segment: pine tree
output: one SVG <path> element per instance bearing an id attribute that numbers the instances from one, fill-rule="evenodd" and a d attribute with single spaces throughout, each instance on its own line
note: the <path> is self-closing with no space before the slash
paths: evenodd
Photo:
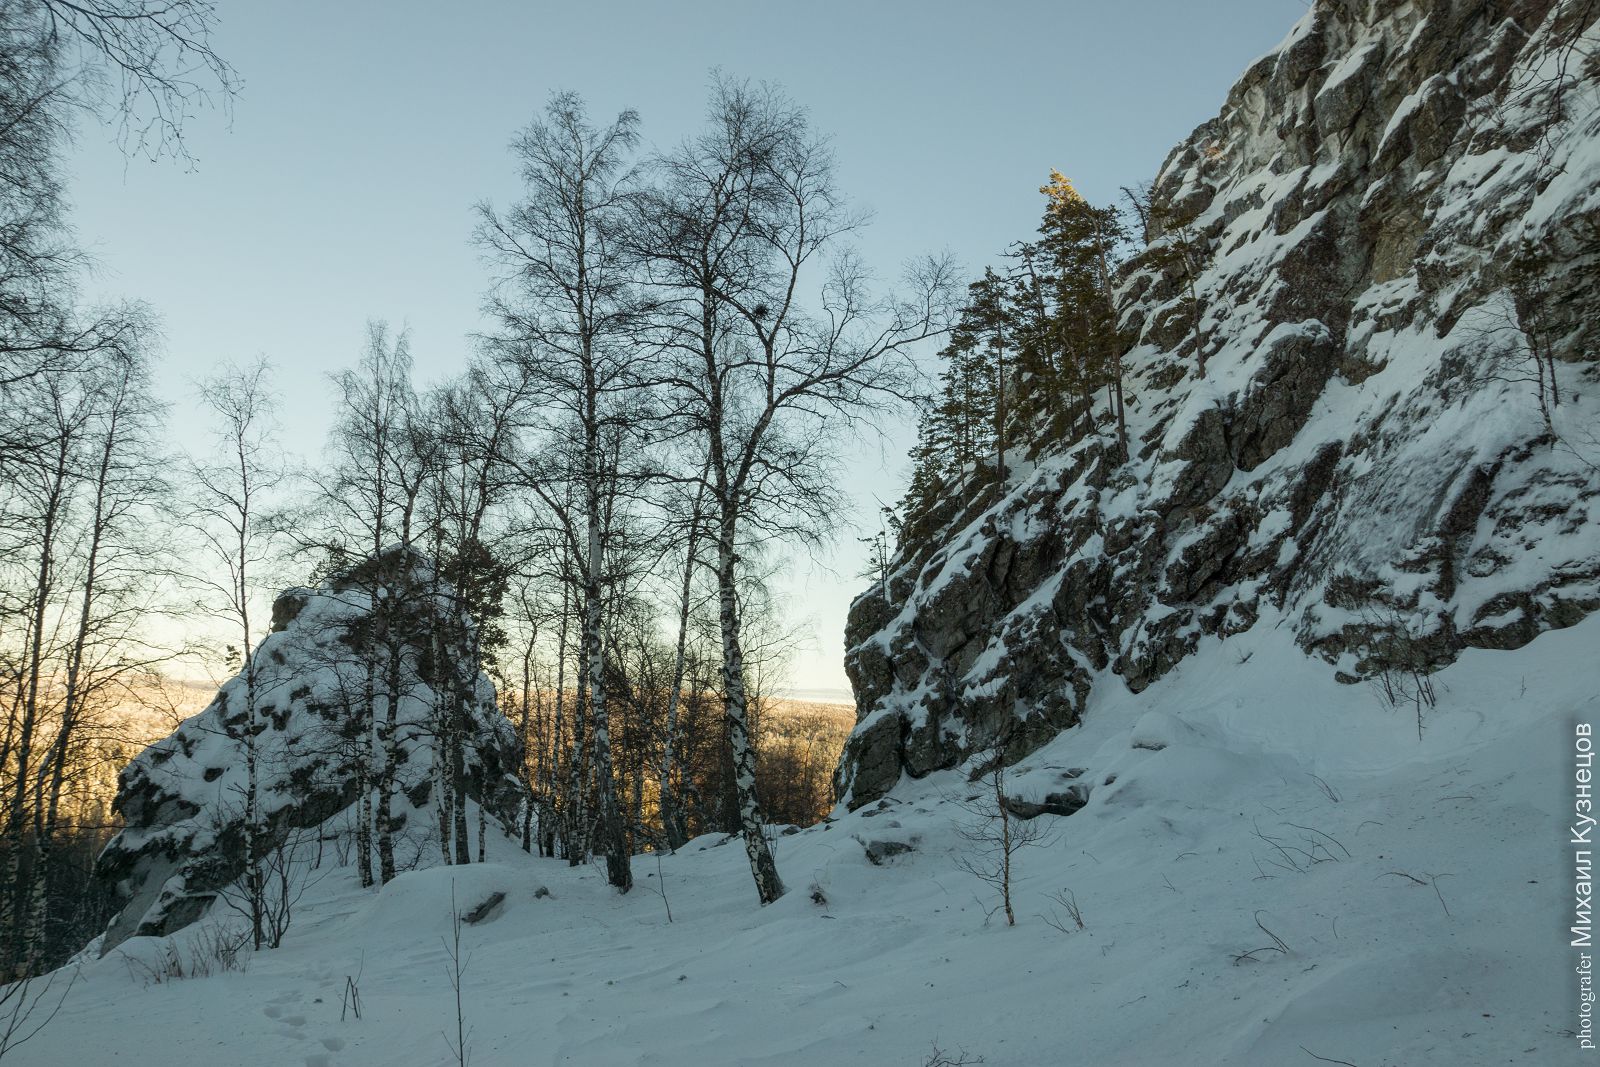
<path id="1" fill-rule="evenodd" d="M 990 269 L 969 286 L 966 304 L 940 355 L 945 363 L 937 392 L 924 408 L 913 453 L 911 485 L 903 501 L 907 529 L 916 530 L 941 493 L 979 469 L 986 457 L 994 457 L 995 472 L 1003 481 L 1018 444 L 1039 436 L 1072 441 L 1093 430 L 1095 395 L 1104 386 L 1123 460 L 1128 452 L 1121 357 L 1127 344 L 1117 325 L 1111 273 L 1118 248 L 1129 239 L 1119 212 L 1090 205 L 1064 176 L 1055 170 L 1040 191 L 1047 199 L 1037 241 L 1014 244 L 1010 256 L 1013 266 L 1005 277 Z"/>
<path id="2" fill-rule="evenodd" d="M 1128 239 L 1120 214 L 1113 208 L 1099 208 L 1090 204 L 1060 172 L 1052 170 L 1049 182 L 1039 189 L 1047 200 L 1038 247 L 1052 276 L 1063 355 L 1074 362 L 1086 394 L 1091 394 L 1097 383 L 1106 385 L 1109 405 L 1116 420 L 1120 453 L 1125 460 L 1128 454 L 1122 366 L 1123 339 L 1118 329 L 1111 274 L 1115 250 Z"/>
<path id="3" fill-rule="evenodd" d="M 1009 253 L 1014 262 L 1010 274 L 1015 376 L 1017 385 L 1015 408 L 1018 422 L 1025 426 L 1043 425 L 1052 437 L 1066 436 L 1073 427 L 1061 424 L 1060 417 L 1073 393 L 1073 382 L 1060 355 L 1057 325 L 1051 310 L 1054 291 L 1052 278 L 1040 270 L 1041 253 L 1038 244 L 1018 242 Z"/>
<path id="4" fill-rule="evenodd" d="M 984 379 L 991 383 L 993 440 L 997 476 L 1002 485 L 1007 477 L 1007 453 L 1014 438 L 1010 429 L 1016 399 L 1015 391 L 1007 380 L 1016 375 L 1011 360 L 1012 313 L 1007 283 L 990 268 L 986 268 L 983 277 L 969 286 L 969 300 L 956 327 L 955 337 L 967 340 L 966 355 L 982 369 Z"/>
<path id="5" fill-rule="evenodd" d="M 908 488 L 899 505 L 899 513 L 905 517 L 896 530 L 896 546 L 902 546 L 919 535 L 921 519 L 943 498 L 950 480 L 952 467 L 961 465 L 953 458 L 946 422 L 940 414 L 944 404 L 927 404 L 919 420 L 918 437 L 911 454 L 912 465 Z"/>

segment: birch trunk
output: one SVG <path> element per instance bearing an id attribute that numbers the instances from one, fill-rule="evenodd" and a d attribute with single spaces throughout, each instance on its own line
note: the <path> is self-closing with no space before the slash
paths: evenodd
<path id="1" fill-rule="evenodd" d="M 245 753 L 247 774 L 245 823 L 246 845 L 246 881 L 249 904 L 253 947 L 259 950 L 265 940 L 265 883 L 262 867 L 262 834 L 259 804 L 259 773 L 257 748 L 258 726 L 257 680 L 253 656 L 247 644 L 244 656 L 246 687 Z M 248 638 L 248 612 L 247 608 L 241 610 L 243 629 Z"/>
<path id="2" fill-rule="evenodd" d="M 358 869 L 360 885 L 364 888 L 370 888 L 374 883 L 372 872 L 374 807 L 372 800 L 372 774 L 369 757 L 366 750 L 370 743 L 370 739 L 363 739 L 363 752 L 357 755 L 356 764 L 357 793 L 359 797 L 358 820 L 356 839 Z"/>
<path id="3" fill-rule="evenodd" d="M 580 634 L 579 661 L 576 681 L 577 689 L 571 725 L 573 740 L 572 753 L 568 769 L 568 861 L 570 866 L 576 866 L 586 861 L 589 848 L 586 772 L 589 762 L 587 739 L 588 727 L 588 704 L 590 696 L 590 678 L 587 661 L 588 653 L 585 641 Z"/>
<path id="4" fill-rule="evenodd" d="M 370 661 L 365 664 L 361 707 L 359 713 L 362 726 L 356 759 L 356 769 L 358 782 L 359 812 L 356 840 L 358 873 L 361 887 L 370 888 L 374 883 L 372 872 L 373 843 L 372 754 L 375 738 L 374 730 L 376 695 L 375 669 Z"/>
<path id="5" fill-rule="evenodd" d="M 569 588 L 563 580 L 562 605 L 558 638 L 555 703 L 553 728 L 552 765 L 550 772 L 552 796 L 561 776 L 560 760 L 565 751 L 566 739 L 564 735 L 565 686 L 568 637 Z M 565 796 L 555 806 L 560 819 L 561 847 L 565 856 L 570 858 L 573 851 L 570 812 L 572 801 L 569 781 Z M 571 759 L 569 754 L 567 767 L 570 773 Z"/>
<path id="6" fill-rule="evenodd" d="M 384 718 L 378 727 L 382 766 L 378 783 L 377 842 L 381 884 L 386 884 L 397 875 L 393 841 L 394 822 L 393 801 L 398 770 L 398 708 L 402 684 L 403 652 L 398 635 L 394 633 L 394 606 L 391 601 L 386 628 L 387 652 L 386 701 Z"/>
<path id="7" fill-rule="evenodd" d="M 687 830 L 673 782 L 678 715 L 686 660 L 686 649 L 695 559 L 699 529 L 699 500 L 698 495 L 688 537 L 687 553 L 680 593 L 679 613 L 673 675 L 668 697 L 659 790 L 661 818 L 664 834 L 669 850 L 674 852 L 687 842 Z"/>
<path id="8" fill-rule="evenodd" d="M 71 742 L 78 724 L 84 693 L 83 667 L 92 625 L 103 543 L 110 525 L 108 511 L 112 464 L 120 439 L 118 432 L 129 380 L 125 374 L 105 427 L 96 474 L 94 501 L 78 622 L 68 658 L 60 726 L 52 747 L 50 784 L 44 806 L 44 818 L 36 830 L 32 902 L 27 940 L 33 953 L 52 950 L 48 928 L 52 853 Z"/>
<path id="9" fill-rule="evenodd" d="M 465 732 L 467 702 L 462 683 L 458 676 L 456 684 L 456 696 L 453 703 L 450 757 L 450 784 L 453 794 L 453 833 L 455 841 L 455 862 L 463 865 L 471 863 L 470 843 L 466 809 Z"/>
<path id="10" fill-rule="evenodd" d="M 23 867 L 27 821 L 29 785 L 32 777 L 34 735 L 39 723 L 39 702 L 43 665 L 47 607 L 55 581 L 56 538 L 64 504 L 71 434 L 62 427 L 41 520 L 38 561 L 27 626 L 24 692 L 14 751 L 16 775 L 6 827 L 7 868 L 6 929 L 11 940 L 8 955 L 13 970 L 23 963 L 28 950 L 23 937 L 28 895 L 24 880 L 30 870 Z"/>
<path id="11" fill-rule="evenodd" d="M 438 735 L 432 770 L 439 827 L 439 838 L 442 863 L 448 864 L 452 863 L 451 834 L 453 810 L 453 792 L 450 786 L 448 759 L 453 746 L 451 734 L 453 728 L 446 697 L 442 694 L 436 694 L 435 705 L 436 728 Z"/>
<path id="12" fill-rule="evenodd" d="M 606 698 L 602 625 L 601 552 L 598 489 L 593 486 L 590 493 L 588 548 L 584 596 L 585 604 L 583 638 L 590 696 L 590 711 L 593 739 L 593 771 L 596 778 L 598 847 L 606 852 L 608 882 L 623 893 L 632 887 L 631 862 L 616 797 L 609 731 L 609 711 Z"/>
<path id="13" fill-rule="evenodd" d="M 783 895 L 784 890 L 765 835 L 755 778 L 755 753 L 750 739 L 735 576 L 735 528 L 733 518 L 724 514 L 718 541 L 718 572 L 719 618 L 722 642 L 724 701 L 742 835 L 761 903 L 768 905 Z"/>
<path id="14" fill-rule="evenodd" d="M 540 750 L 533 750 L 533 718 L 529 711 L 532 686 L 531 667 L 534 641 L 538 635 L 536 626 L 522 657 L 522 673 L 521 704 L 524 774 L 528 773 L 528 755 L 530 751 L 537 751 L 532 770 L 532 780 L 542 788 L 543 778 L 543 765 L 542 744 Z M 531 790 L 521 814 L 521 847 L 524 852 L 531 852 L 533 844 L 534 799 Z"/>

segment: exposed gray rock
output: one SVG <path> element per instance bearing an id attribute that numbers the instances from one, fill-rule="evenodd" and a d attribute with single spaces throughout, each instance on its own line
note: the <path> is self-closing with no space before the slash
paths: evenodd
<path id="1" fill-rule="evenodd" d="M 1403 662 L 1431 670 L 1471 647 L 1513 648 L 1600 607 L 1600 462 L 1554 447 L 1537 410 L 1521 343 L 1545 344 L 1567 382 L 1558 416 L 1580 438 L 1600 420 L 1600 209 L 1590 204 L 1600 179 L 1588 156 L 1600 110 L 1594 93 L 1569 93 L 1550 80 L 1547 58 L 1600 10 L 1577 0 L 1440 0 L 1428 3 L 1317 1 L 1287 40 L 1241 76 L 1221 110 L 1168 155 L 1153 190 L 1198 253 L 1206 375 L 1200 376 L 1187 282 L 1172 256 L 1135 256 L 1119 270 L 1119 313 L 1135 344 L 1124 357 L 1133 456 L 1124 465 L 1103 432 L 1067 442 L 1045 425 L 1026 448 L 1035 466 L 1002 490 L 980 469 L 907 525 L 891 576 L 855 601 L 846 630 L 846 667 L 856 692 L 859 725 L 847 744 L 834 784 L 851 810 L 885 796 L 899 780 L 969 763 L 1005 736 L 1010 762 L 1074 725 L 1107 665 L 1135 692 L 1161 678 L 1209 637 L 1231 638 L 1269 614 L 1338 677 L 1355 680 Z M 1520 281 L 1510 267 L 1528 247 L 1538 252 Z"/>
<path id="2" fill-rule="evenodd" d="M 901 741 L 904 720 L 900 713 L 891 709 L 884 712 L 873 722 L 853 732 L 847 742 L 843 758 L 852 769 L 853 806 L 857 807 L 882 797 L 899 780 L 903 765 Z"/>
<path id="3" fill-rule="evenodd" d="M 1203 409 L 1173 450 L 1170 458 L 1184 464 L 1174 479 L 1166 500 L 1165 515 L 1170 523 L 1175 514 L 1198 506 L 1212 499 L 1227 483 L 1232 476 L 1235 466 L 1228 446 L 1226 414 L 1216 406 Z"/>
<path id="4" fill-rule="evenodd" d="M 463 922 L 470 925 L 476 925 L 488 920 L 497 916 L 506 897 L 505 891 L 495 891 L 487 898 L 460 916 Z"/>
<path id="5" fill-rule="evenodd" d="M 914 838 L 911 842 L 890 839 L 886 840 L 864 840 L 858 837 L 857 839 L 862 845 L 866 857 L 873 866 L 881 866 L 894 857 L 915 851 L 917 846 Z"/>
<path id="6" fill-rule="evenodd" d="M 426 559 L 396 550 L 375 567 L 369 561 L 335 576 L 316 589 L 287 590 L 274 604 L 273 630 L 256 649 L 257 697 L 256 751 L 264 852 L 273 850 L 299 832 L 326 826 L 319 837 L 344 831 L 334 823 L 358 798 L 356 754 L 363 743 L 353 711 L 360 697 L 352 650 L 370 616 L 374 581 L 409 569 L 413 588 L 430 590 L 418 596 L 413 616 L 418 644 L 407 651 L 409 690 L 399 703 L 397 786 L 394 810 L 399 825 L 436 826 L 431 779 L 435 761 L 432 720 L 440 680 L 423 624 L 432 612 L 453 613 L 448 591 L 434 585 Z M 114 807 L 125 824 L 96 860 L 95 877 L 123 904 L 103 939 L 107 952 L 131 935 L 166 935 L 202 916 L 220 892 L 244 874 L 248 855 L 244 805 L 248 723 L 245 680 L 237 676 L 224 685 L 206 708 L 140 754 L 120 773 Z M 467 795 L 509 829 L 526 795 L 516 771 L 522 757 L 514 728 L 495 706 L 494 688 L 485 674 L 475 673 L 464 709 Z"/>
<path id="7" fill-rule="evenodd" d="M 1282 327 L 1263 344 L 1260 368 L 1253 377 L 1227 430 L 1233 461 L 1241 471 L 1253 470 L 1294 439 L 1309 417 L 1311 409 L 1334 370 L 1341 348 L 1324 322 L 1314 321 Z"/>
<path id="8" fill-rule="evenodd" d="M 1012 796 L 1005 797 L 1005 806 L 1012 815 L 1025 820 L 1030 820 L 1044 814 L 1066 817 L 1075 813 L 1087 804 L 1090 792 L 1087 785 L 1076 785 L 1064 791 L 1046 794 L 1041 800 L 1034 801 Z"/>

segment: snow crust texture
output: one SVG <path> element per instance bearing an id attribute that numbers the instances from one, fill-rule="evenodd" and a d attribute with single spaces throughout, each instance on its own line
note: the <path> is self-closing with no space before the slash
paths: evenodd
<path id="1" fill-rule="evenodd" d="M 1430 673 L 1472 648 L 1516 649 L 1548 629 L 1571 626 L 1600 605 L 1600 337 L 1600 82 L 1592 65 L 1595 5 L 1565 0 L 1319 0 L 1277 49 L 1251 65 L 1218 114 L 1173 151 L 1154 181 L 1150 246 L 1119 271 L 1119 314 L 1136 342 L 1125 358 L 1131 459 L 1121 464 L 1109 429 L 1074 444 L 1037 439 L 1006 482 L 947 501 L 931 532 L 904 544 L 892 575 L 856 599 L 845 639 L 859 718 L 836 781 L 852 810 L 882 797 L 902 779 L 956 766 L 1004 737 L 1014 760 L 1079 722 L 1092 691 L 1108 672 L 1139 693 L 1213 639 L 1229 640 L 1270 618 L 1342 682 Z"/>
<path id="2" fill-rule="evenodd" d="M 239 930 L 241 918 L 222 908 L 169 937 L 133 937 L 103 958 L 85 960 L 51 1025 L 7 1057 L 6 1066 L 436 1067 L 454 1062 L 455 998 L 447 949 L 452 915 L 486 914 L 462 929 L 464 1022 L 478 1067 L 919 1067 L 945 1057 L 995 1067 L 1299 1067 L 1323 1058 L 1369 1067 L 1536 1067 L 1585 1062 L 1572 1036 L 1579 1005 L 1570 956 L 1552 931 L 1571 902 L 1571 865 L 1555 840 L 1573 812 L 1553 783 L 1571 773 L 1572 719 L 1593 707 L 1595 669 L 1570 670 L 1600 643 L 1600 615 L 1511 651 L 1470 649 L 1436 676 L 1442 699 L 1421 742 L 1406 718 L 1378 705 L 1364 686 L 1341 686 L 1282 629 L 1259 625 L 1227 647 L 1212 641 L 1141 693 L 1098 686 L 1083 721 L 1009 769 L 1008 790 L 1028 803 L 1089 783 L 1089 801 L 1069 817 L 1036 815 L 1049 836 L 1014 857 L 1015 928 L 994 912 L 997 895 L 960 867 L 972 854 L 956 801 L 983 791 L 956 769 L 905 782 L 890 797 L 796 833 L 775 833 L 774 852 L 791 891 L 759 908 L 739 840 L 714 833 L 667 856 L 635 858 L 635 890 L 617 895 L 599 867 L 533 857 L 490 828 L 487 863 L 407 871 L 380 889 L 360 889 L 352 868 L 328 863 L 312 874 L 282 948 L 247 954 L 241 969 L 154 983 L 150 969 L 176 953 L 187 969 L 218 931 Z M 1061 899 L 1076 901 L 1082 929 Z"/>

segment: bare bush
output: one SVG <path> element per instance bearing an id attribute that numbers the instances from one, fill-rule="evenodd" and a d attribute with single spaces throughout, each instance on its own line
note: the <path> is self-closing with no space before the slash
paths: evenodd
<path id="1" fill-rule="evenodd" d="M 461 940 L 462 920 L 456 906 L 454 880 L 451 884 L 451 937 L 442 939 L 448 960 L 447 971 L 454 995 L 455 1017 L 455 1036 L 453 1040 L 446 1034 L 446 1042 L 451 1054 L 452 1061 L 459 1067 L 470 1067 L 470 1029 L 465 1026 L 462 993 L 462 976 L 471 957 L 464 952 Z"/>
<path id="2" fill-rule="evenodd" d="M 1266 861 L 1269 865 L 1288 873 L 1303 873 L 1319 863 L 1339 861 L 1341 857 L 1350 858 L 1350 852 L 1338 839 L 1317 828 L 1289 823 L 1283 825 L 1297 832 L 1297 841 L 1290 841 L 1287 836 L 1267 833 L 1257 824 L 1253 824 L 1253 835 L 1272 850 Z M 1258 869 L 1261 861 L 1258 856 Z"/>
<path id="3" fill-rule="evenodd" d="M 1056 893 L 1050 894 L 1048 899 L 1054 903 L 1049 909 L 1049 914 L 1039 916 L 1046 924 L 1063 933 L 1070 933 L 1075 930 L 1080 931 L 1085 930 L 1085 923 L 1074 893 L 1069 889 L 1064 889 Z"/>
<path id="4" fill-rule="evenodd" d="M 954 1052 L 941 1049 L 935 1041 L 929 1056 L 923 1062 L 923 1067 L 975 1067 L 986 1062 L 983 1056 L 970 1054 L 963 1048 L 958 1047 Z"/>
<path id="5" fill-rule="evenodd" d="M 1412 884 L 1419 886 L 1427 886 L 1433 889 L 1446 916 L 1451 918 L 1451 914 L 1439 888 L 1437 880 L 1441 877 L 1449 877 L 1449 874 L 1434 875 L 1424 872 L 1424 877 L 1418 877 L 1408 872 L 1396 870 L 1387 872 L 1382 877 L 1398 877 L 1406 879 Z"/>
<path id="6" fill-rule="evenodd" d="M 1438 667 L 1421 633 L 1398 609 L 1368 610 L 1366 614 L 1369 624 L 1369 662 L 1372 669 L 1367 680 L 1387 707 L 1413 711 L 1419 742 L 1422 737 L 1425 713 L 1437 707 L 1438 695 L 1432 674 Z"/>
<path id="7" fill-rule="evenodd" d="M 228 908 L 251 920 L 253 930 L 259 925 L 260 946 L 278 949 L 291 924 L 295 907 L 304 894 L 322 875 L 313 876 L 313 857 L 303 856 L 302 834 L 291 831 L 275 844 L 259 845 L 256 850 L 257 872 L 254 877 L 247 877 L 221 891 L 218 897 Z"/>
<path id="8" fill-rule="evenodd" d="M 78 977 L 78 969 L 58 970 L 41 977 L 27 977 L 0 987 L 0 1058 L 38 1034 L 53 1020 Z M 65 984 L 56 996 L 51 994 L 65 974 Z"/>
<path id="9" fill-rule="evenodd" d="M 956 832 L 969 847 L 968 852 L 956 859 L 958 868 L 991 886 L 1000 896 L 1000 903 L 986 912 L 986 920 L 997 910 L 1004 910 L 1008 927 L 1016 924 L 1012 893 L 1015 856 L 1024 848 L 1045 843 L 1047 836 L 1045 825 L 1037 821 L 1019 819 L 1011 813 L 1008 803 L 1005 756 L 1011 734 L 1009 730 L 1001 733 L 982 755 L 984 769 L 973 778 L 988 786 L 982 793 L 952 799 L 973 817 L 956 827 Z"/>
<path id="10" fill-rule="evenodd" d="M 210 977 L 215 974 L 246 971 L 248 965 L 251 934 L 249 929 L 234 930 L 218 925 L 198 926 L 188 938 L 187 951 L 180 950 L 177 940 L 171 936 L 160 941 L 155 959 L 143 959 L 123 951 L 122 955 L 132 977 L 146 986 L 165 984 L 186 979 Z"/>

